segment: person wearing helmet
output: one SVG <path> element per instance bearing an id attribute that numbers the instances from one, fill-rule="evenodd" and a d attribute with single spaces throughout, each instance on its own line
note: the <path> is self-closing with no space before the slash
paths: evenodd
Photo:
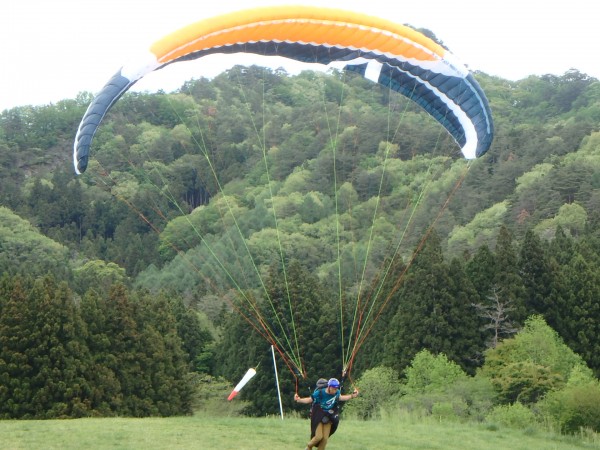
<path id="1" fill-rule="evenodd" d="M 338 401 L 347 401 L 357 397 L 359 393 L 356 389 L 350 394 L 341 395 L 341 386 L 339 380 L 335 378 L 330 378 L 327 383 L 327 386 L 323 388 L 317 388 L 310 397 L 300 397 L 296 392 L 294 399 L 297 403 L 312 404 L 311 413 L 311 439 L 308 443 L 306 449 L 310 450 L 317 446 L 318 450 L 325 450 L 328 439 L 336 430 L 339 422 L 338 405 Z"/>

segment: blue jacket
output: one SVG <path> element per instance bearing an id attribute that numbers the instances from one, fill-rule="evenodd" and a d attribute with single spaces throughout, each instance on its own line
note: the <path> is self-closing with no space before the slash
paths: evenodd
<path id="1" fill-rule="evenodd" d="M 313 400 L 310 416 L 311 416 L 311 439 L 315 435 L 317 426 L 321 423 L 331 422 L 332 424 L 330 436 L 334 434 L 339 424 L 338 404 L 339 398 L 341 394 L 339 388 L 334 395 L 326 393 L 326 388 L 316 389 L 311 396 Z"/>

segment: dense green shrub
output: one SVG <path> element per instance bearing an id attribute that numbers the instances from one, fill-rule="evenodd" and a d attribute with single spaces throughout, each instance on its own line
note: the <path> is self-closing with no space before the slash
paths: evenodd
<path id="1" fill-rule="evenodd" d="M 516 402 L 527 404 L 533 404 L 540 400 L 546 393 L 564 386 L 574 367 L 583 365 L 582 359 L 569 348 L 552 328 L 548 326 L 543 318 L 537 314 L 528 318 L 523 329 L 513 338 L 502 341 L 498 346 L 487 351 L 485 363 L 478 374 L 490 378 L 498 393 L 499 399 L 502 403 L 509 404 Z"/>
<path id="2" fill-rule="evenodd" d="M 365 371 L 356 384 L 360 392 L 360 396 L 344 405 L 344 414 L 362 419 L 371 419 L 380 417 L 380 411 L 382 407 L 396 399 L 400 389 L 400 384 L 398 375 L 393 369 L 385 367 L 378 367 Z"/>
<path id="3" fill-rule="evenodd" d="M 435 416 L 441 419 L 470 419 L 481 421 L 493 405 L 495 401 L 496 395 L 490 380 L 484 377 L 470 377 L 455 363 L 451 361 L 443 354 L 435 355 L 425 349 L 417 354 L 406 371 L 406 381 L 402 386 L 402 396 L 397 403 L 408 412 Z"/>
<path id="4" fill-rule="evenodd" d="M 557 428 L 566 433 L 574 433 L 586 428 L 591 429 L 596 432 L 600 431 L 600 382 L 592 377 L 579 372 L 573 375 L 565 388 L 549 393 L 546 397 L 538 406 L 544 418 Z"/>
<path id="5" fill-rule="evenodd" d="M 536 423 L 535 415 L 531 409 L 519 402 L 507 405 L 499 405 L 493 408 L 491 412 L 486 416 L 486 421 L 490 423 L 497 424 L 513 428 L 517 428 L 524 429 L 528 428 Z"/>

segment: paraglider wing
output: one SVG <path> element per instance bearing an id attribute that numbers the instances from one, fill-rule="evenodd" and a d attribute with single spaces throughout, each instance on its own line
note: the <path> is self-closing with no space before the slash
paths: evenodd
<path id="1" fill-rule="evenodd" d="M 243 377 L 234 388 L 228 397 L 228 401 L 231 401 L 241 390 L 250 380 L 250 379 L 256 375 L 256 371 L 254 368 L 250 368 Z"/>
<path id="2" fill-rule="evenodd" d="M 92 139 L 103 117 L 116 100 L 137 81 L 148 73 L 172 63 L 200 58 L 208 54 L 245 52 L 269 56 L 280 56 L 303 62 L 327 65 L 340 62 L 348 69 L 359 73 L 365 77 L 400 92 L 421 106 L 446 128 L 460 146 L 465 158 L 475 158 L 487 152 L 493 138 L 493 125 L 490 108 L 483 92 L 469 71 L 449 52 L 429 38 L 411 28 L 382 19 L 346 11 L 322 8 L 289 6 L 262 8 L 229 14 L 189 25 L 161 39 L 152 45 L 146 55 L 120 69 L 93 100 L 82 120 L 75 139 L 73 158 L 76 172 L 81 173 L 86 170 Z"/>

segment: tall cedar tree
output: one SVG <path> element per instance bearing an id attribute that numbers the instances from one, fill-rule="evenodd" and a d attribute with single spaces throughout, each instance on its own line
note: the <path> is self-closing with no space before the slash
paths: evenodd
<path id="1" fill-rule="evenodd" d="M 65 283 L 56 284 L 50 277 L 36 280 L 30 294 L 29 304 L 34 315 L 33 326 L 30 331 L 31 346 L 27 352 L 33 368 L 34 375 L 31 381 L 31 388 L 33 392 L 32 405 L 35 417 L 41 418 L 76 417 L 88 414 L 89 405 L 87 399 L 90 390 L 85 375 L 89 361 L 89 353 L 84 340 L 85 328 L 70 291 Z"/>
<path id="2" fill-rule="evenodd" d="M 393 299 L 398 305 L 397 312 L 391 321 L 388 332 L 384 339 L 386 343 L 384 361 L 387 365 L 401 372 L 409 365 L 415 355 L 424 348 L 434 353 L 444 353 L 450 359 L 471 371 L 477 363 L 477 354 L 481 348 L 477 314 L 472 304 L 476 297 L 476 293 L 457 261 L 449 268 L 444 262 L 439 238 L 434 231 L 428 239 L 411 266 L 401 289 L 395 294 Z"/>
<path id="3" fill-rule="evenodd" d="M 91 292 L 84 296 L 79 309 L 65 283 L 56 284 L 50 276 L 27 284 L 16 278 L 12 280 L 5 276 L 0 283 L 0 418 L 39 418 L 78 417 L 90 415 L 133 415 L 137 416 L 186 414 L 191 412 L 192 386 L 188 377 L 189 365 L 177 332 L 177 322 L 168 299 L 163 296 L 132 296 L 121 286 L 116 287 L 108 301 Z"/>
<path id="4" fill-rule="evenodd" d="M 214 363 L 214 357 L 212 348 L 214 343 L 214 339 L 210 332 L 202 327 L 197 311 L 185 305 L 183 299 L 178 296 L 173 296 L 170 302 L 173 313 L 177 322 L 177 333 L 181 340 L 183 350 L 185 353 L 191 371 L 203 373 L 213 373 Z"/>
<path id="5" fill-rule="evenodd" d="M 281 272 L 272 271 L 268 284 L 269 293 L 276 306 L 276 310 L 289 326 L 288 336 L 298 342 L 298 349 L 304 369 L 304 374 L 292 375 L 292 371 L 284 369 L 282 379 L 285 384 L 282 390 L 287 407 L 293 408 L 292 395 L 296 388 L 302 396 L 306 395 L 312 390 L 318 378 L 340 377 L 342 367 L 339 307 L 339 300 L 331 295 L 320 283 L 317 277 L 311 273 L 297 261 L 292 261 L 287 268 L 287 290 Z M 291 305 L 291 312 L 287 306 L 288 292 Z M 292 327 L 291 317 L 294 317 L 295 331 Z"/>
<path id="6" fill-rule="evenodd" d="M 600 334 L 600 267 L 592 261 L 582 257 L 579 253 L 575 253 L 569 264 L 564 267 L 565 279 L 564 290 L 562 295 L 565 300 L 565 307 L 562 311 L 562 326 L 560 332 L 566 343 L 575 353 L 580 355 L 594 371 L 596 376 L 600 376 L 600 342 L 598 338 Z"/>
<path id="7" fill-rule="evenodd" d="M 109 346 L 111 357 L 107 362 L 110 370 L 115 373 L 120 387 L 121 397 L 118 414 L 122 415 L 143 417 L 156 413 L 150 402 L 146 401 L 146 393 L 151 387 L 147 382 L 143 372 L 145 363 L 143 353 L 144 346 L 136 318 L 135 306 L 129 297 L 129 293 L 123 285 L 116 285 L 111 290 L 106 307 L 106 334 L 109 340 Z"/>
<path id="8" fill-rule="evenodd" d="M 123 400 L 120 383 L 117 374 L 118 368 L 117 357 L 112 347 L 112 341 L 111 330 L 109 326 L 109 305 L 106 298 L 99 295 L 96 290 L 88 290 L 81 300 L 81 316 L 87 326 L 86 342 L 91 356 L 87 377 L 90 383 L 91 391 L 89 399 L 91 408 L 96 415 L 109 416 L 117 415 L 122 413 L 121 407 Z"/>
<path id="9" fill-rule="evenodd" d="M 364 342 L 356 356 L 354 364 L 354 372 L 361 373 L 364 371 L 384 364 L 386 349 L 386 342 L 385 337 L 391 328 L 391 322 L 400 308 L 399 298 L 395 293 L 404 284 L 407 267 L 401 258 L 396 258 L 392 263 L 383 283 L 383 287 L 379 293 L 381 305 L 377 311 L 374 324 L 365 339 Z M 378 291 L 377 279 L 372 286 L 374 292 Z"/>
<path id="10" fill-rule="evenodd" d="M 17 278 L 11 282 L 3 282 L 3 305 L 0 323 L 0 418 L 48 418 L 85 416 L 89 413 L 89 386 L 85 377 L 88 360 L 88 352 L 83 338 L 85 330 L 70 292 L 64 283 L 58 285 L 49 276 L 28 285 Z"/>
<path id="11" fill-rule="evenodd" d="M 571 315 L 566 313 L 571 309 L 570 303 L 569 285 L 567 278 L 568 274 L 567 268 L 575 253 L 575 244 L 571 238 L 565 234 L 564 230 L 559 226 L 556 231 L 554 238 L 549 243 L 547 252 L 549 264 L 554 275 L 551 281 L 551 287 L 550 298 L 548 302 L 548 308 L 545 315 L 548 325 L 558 332 L 569 345 L 573 341 L 573 337 L 569 333 L 572 328 L 568 323 Z"/>
<path id="12" fill-rule="evenodd" d="M 467 262 L 466 269 L 467 274 L 478 294 L 478 304 L 484 304 L 486 300 L 493 292 L 492 288 L 494 279 L 496 263 L 495 262 L 495 257 L 487 245 L 482 245 L 477 250 L 472 258 Z"/>
<path id="13" fill-rule="evenodd" d="M 568 264 L 570 261 L 574 252 L 574 241 L 566 234 L 561 226 L 558 226 L 555 233 L 554 238 L 550 241 L 549 250 L 549 256 L 552 258 L 561 266 Z"/>
<path id="14" fill-rule="evenodd" d="M 189 375 L 190 369 L 187 356 L 182 347 L 182 342 L 178 334 L 178 324 L 170 300 L 164 293 L 153 295 L 143 293 L 136 296 L 135 300 L 139 307 L 138 327 L 141 329 L 143 346 L 145 350 L 145 359 L 147 366 L 142 369 L 151 388 L 147 394 L 161 416 L 170 416 L 192 413 L 192 405 L 193 390 Z"/>
<path id="15" fill-rule="evenodd" d="M 13 418 L 17 419 L 34 417 L 32 406 L 32 391 L 31 387 L 34 370 L 27 354 L 30 344 L 30 331 L 32 327 L 32 310 L 28 306 L 27 290 L 20 278 L 11 279 L 5 275 L 0 285 L 0 377 L 0 418 L 5 419 Z"/>
<path id="16" fill-rule="evenodd" d="M 190 412 L 191 396 L 190 382 L 187 378 L 187 365 L 177 336 L 175 319 L 163 306 L 164 301 L 160 298 L 154 302 L 145 296 L 140 299 L 129 293 L 123 285 L 117 285 L 112 289 L 107 306 L 106 319 L 107 334 L 110 340 L 110 349 L 112 356 L 108 361 L 108 368 L 115 374 L 121 390 L 121 401 L 118 413 L 122 415 L 141 417 L 155 415 L 186 414 Z"/>
<path id="17" fill-rule="evenodd" d="M 541 240 L 532 230 L 528 230 L 521 246 L 519 258 L 519 272 L 523 281 L 525 292 L 525 307 L 528 315 L 537 314 L 544 316 L 548 320 L 547 314 L 551 297 L 553 273 L 548 257 Z"/>
<path id="18" fill-rule="evenodd" d="M 247 315 L 236 306 L 232 311 L 223 317 L 222 336 L 216 347 L 215 356 L 215 375 L 222 376 L 227 379 L 234 385 L 238 382 L 249 368 L 255 368 L 258 372 L 248 385 L 239 394 L 238 399 L 251 401 L 245 412 L 251 415 L 276 414 L 278 409 L 276 387 L 273 372 L 273 364 L 271 356 L 271 342 L 267 339 L 265 333 L 257 323 L 253 316 Z M 278 363 L 278 367 L 281 371 L 283 367 Z"/>
<path id="19" fill-rule="evenodd" d="M 259 367 L 264 360 L 256 358 L 256 348 L 262 345 L 261 351 L 266 352 L 266 348 L 269 344 L 247 320 L 242 315 L 235 311 L 231 311 L 223 314 L 221 331 L 222 337 L 216 346 L 215 353 L 215 369 L 212 375 L 222 376 L 233 383 L 237 383 L 249 367 Z"/>
<path id="20" fill-rule="evenodd" d="M 492 253 L 487 245 L 483 245 L 478 248 L 473 257 L 467 262 L 466 269 L 467 275 L 478 294 L 474 303 L 475 308 L 477 309 L 480 322 L 480 329 L 483 334 L 483 338 L 487 346 L 494 347 L 500 335 L 505 335 L 508 330 L 513 330 L 512 323 L 503 313 L 503 306 L 496 303 L 497 294 L 494 282 L 496 266 L 496 262 L 495 255 Z"/>
<path id="21" fill-rule="evenodd" d="M 507 305 L 512 309 L 509 318 L 518 326 L 522 326 L 527 316 L 527 312 L 525 308 L 525 290 L 522 279 L 520 275 L 517 263 L 518 259 L 517 253 L 514 247 L 512 237 L 509 230 L 503 225 L 500 229 L 495 248 L 495 263 L 496 263 L 493 287 L 498 294 L 501 302 Z"/>
<path id="22" fill-rule="evenodd" d="M 475 303 L 479 297 L 477 292 L 467 275 L 464 264 L 460 259 L 454 258 L 448 265 L 449 282 L 448 287 L 452 302 L 447 307 L 446 321 L 457 331 L 454 339 L 451 335 L 450 340 L 453 353 L 446 353 L 447 357 L 460 365 L 467 373 L 474 374 L 476 368 L 483 364 L 483 353 L 485 349 L 485 336 L 482 330 L 483 321 L 475 307 Z"/>
<path id="23" fill-rule="evenodd" d="M 304 370 L 303 374 L 283 363 L 276 349 L 276 359 L 284 408 L 293 408 L 293 394 L 297 388 L 302 395 L 307 395 L 309 386 L 313 386 L 318 378 L 337 376 L 341 371 L 341 358 L 339 328 L 337 317 L 337 303 L 320 284 L 317 278 L 294 260 L 288 265 L 285 279 L 281 270 L 272 267 L 266 283 L 268 294 L 273 307 L 263 300 L 261 304 L 262 315 L 267 323 L 275 324 L 277 317 L 283 329 L 277 324 L 271 326 L 280 342 L 289 342 L 295 347 L 297 343 Z M 245 413 L 253 415 L 279 414 L 276 385 L 271 354 L 270 342 L 262 336 L 237 313 L 233 314 L 228 324 L 217 354 L 218 365 L 221 373 L 236 384 L 248 367 L 260 367 L 252 381 L 242 392 L 241 397 L 251 402 Z"/>

